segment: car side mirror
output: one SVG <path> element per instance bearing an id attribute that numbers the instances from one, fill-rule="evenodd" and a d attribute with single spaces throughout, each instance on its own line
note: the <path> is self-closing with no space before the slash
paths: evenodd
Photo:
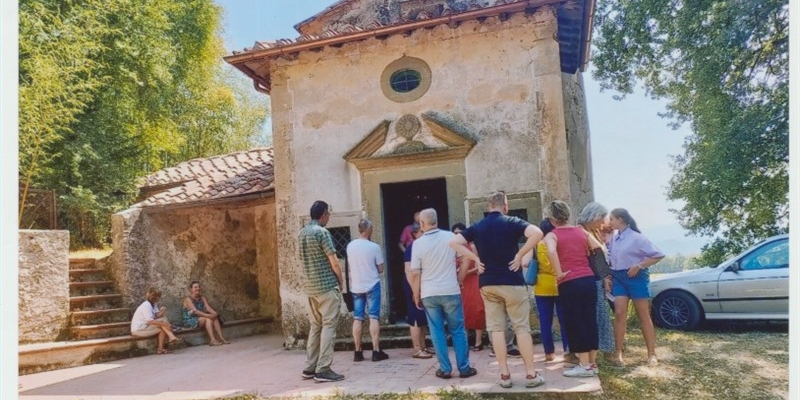
<path id="1" fill-rule="evenodd" d="M 738 260 L 732 264 L 725 270 L 730 271 L 737 273 L 741 270 L 741 268 Z"/>

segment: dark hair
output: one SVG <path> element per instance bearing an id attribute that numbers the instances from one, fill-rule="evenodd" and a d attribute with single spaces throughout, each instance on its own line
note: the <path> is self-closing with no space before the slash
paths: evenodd
<path id="1" fill-rule="evenodd" d="M 411 228 L 412 233 L 415 233 L 420 231 L 421 229 L 421 227 L 419 223 L 418 222 L 414 222 L 413 224 L 412 222 L 412 230 Z"/>
<path id="2" fill-rule="evenodd" d="M 329 208 L 329 206 L 325 201 L 318 200 L 313 203 L 310 210 L 310 217 L 314 220 L 319 220 Z"/>
<path id="3" fill-rule="evenodd" d="M 612 210 L 610 214 L 617 218 L 619 218 L 623 220 L 629 228 L 638 233 L 641 233 L 635 221 L 627 210 L 623 208 L 617 208 Z"/>
<path id="4" fill-rule="evenodd" d="M 554 229 L 555 229 L 554 225 L 552 223 L 549 219 L 545 218 L 540 222 L 539 226 L 543 233 L 543 235 L 546 235 Z"/>
<path id="5" fill-rule="evenodd" d="M 459 222 L 459 223 L 454 224 L 451 228 L 452 229 L 450 230 L 454 232 L 456 229 L 460 229 L 462 231 L 466 230 L 466 228 L 465 224 Z"/>
<path id="6" fill-rule="evenodd" d="M 191 281 L 188 287 L 190 290 L 194 284 L 196 284 L 200 285 L 200 282 L 196 280 L 192 281 Z"/>

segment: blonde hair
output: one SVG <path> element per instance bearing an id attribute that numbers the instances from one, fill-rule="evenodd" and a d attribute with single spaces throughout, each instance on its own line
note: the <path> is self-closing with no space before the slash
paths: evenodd
<path id="1" fill-rule="evenodd" d="M 149 302 L 154 302 L 158 301 L 161 297 L 162 294 L 161 291 L 153 287 L 151 287 L 147 289 L 146 294 L 146 300 L 151 301 Z"/>

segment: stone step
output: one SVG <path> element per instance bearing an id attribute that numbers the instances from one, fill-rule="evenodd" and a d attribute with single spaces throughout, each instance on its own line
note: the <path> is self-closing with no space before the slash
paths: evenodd
<path id="1" fill-rule="evenodd" d="M 70 311 L 83 311 L 107 309 L 120 308 L 122 304 L 122 295 L 117 293 L 112 294 L 103 294 L 82 296 L 70 297 Z"/>
<path id="2" fill-rule="evenodd" d="M 105 270 L 99 269 L 70 269 L 69 274 L 70 282 L 102 281 L 107 279 L 107 274 Z"/>
<path id="3" fill-rule="evenodd" d="M 381 348 L 387 349 L 394 348 L 413 348 L 408 326 L 389 325 L 387 326 L 381 326 L 380 339 Z M 336 338 L 334 348 L 338 351 L 352 351 L 355 349 L 352 336 L 345 336 Z M 372 344 L 368 329 L 364 329 L 362 336 L 362 348 L 368 350 L 372 350 Z M 531 333 L 534 344 L 541 344 L 540 331 L 532 329 Z M 468 343 L 473 344 L 475 343 L 474 331 L 468 331 Z M 487 348 L 489 343 L 488 333 L 484 331 L 482 341 Z M 429 333 L 426 337 L 427 346 L 431 348 L 432 344 Z M 448 346 L 452 346 L 452 341 L 448 333 L 447 338 Z"/>
<path id="4" fill-rule="evenodd" d="M 156 338 L 140 338 L 128 335 L 118 337 L 75 341 L 42 343 L 19 345 L 18 350 L 18 371 L 20 375 L 105 362 L 155 353 L 157 346 Z M 252 335 L 270 332 L 280 332 L 281 326 L 270 317 L 260 317 L 225 322 L 224 335 L 230 340 Z M 205 331 L 200 329 L 176 332 L 177 336 L 183 338 L 188 346 L 203 345 L 208 343 Z M 192 351 L 190 349 L 179 351 Z"/>
<path id="5" fill-rule="evenodd" d="M 72 269 L 97 269 L 96 259 L 92 258 L 69 258 L 69 267 L 72 271 Z"/>
<path id="6" fill-rule="evenodd" d="M 102 281 L 92 281 L 70 282 L 69 287 L 70 297 L 74 297 L 104 294 L 112 294 L 115 289 L 114 281 L 104 280 Z"/>
<path id="7" fill-rule="evenodd" d="M 130 334 L 130 321 L 126 321 L 122 322 L 115 322 L 93 325 L 85 325 L 75 326 L 69 329 L 71 340 L 82 340 L 114 337 L 128 335 Z"/>
<path id="8" fill-rule="evenodd" d="M 126 308 L 112 308 L 114 309 L 95 310 L 70 312 L 70 322 L 72 326 L 85 325 L 96 325 L 115 322 L 130 322 L 132 314 L 130 309 Z"/>

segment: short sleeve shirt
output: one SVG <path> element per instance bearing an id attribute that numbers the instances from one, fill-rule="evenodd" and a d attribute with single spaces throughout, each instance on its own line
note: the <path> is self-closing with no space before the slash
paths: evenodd
<path id="1" fill-rule="evenodd" d="M 347 247 L 347 253 L 350 281 L 350 290 L 354 293 L 368 293 L 380 280 L 380 276 L 376 267 L 384 263 L 381 248 L 377 243 L 361 238 L 357 238 L 350 242 Z"/>
<path id="2" fill-rule="evenodd" d="M 626 228 L 621 232 L 617 233 L 612 240 L 609 246 L 609 258 L 612 270 L 626 270 L 643 261 L 650 258 L 661 258 L 665 256 L 648 238 L 630 228 Z"/>
<path id="3" fill-rule="evenodd" d="M 452 232 L 434 229 L 427 232 L 413 242 L 410 270 L 420 271 L 420 292 L 421 298 L 434 296 L 455 295 L 461 294 L 456 271 L 456 252 L 448 245 L 453 236 Z"/>
<path id="4" fill-rule="evenodd" d="M 463 237 L 469 242 L 474 242 L 481 261 L 485 267 L 484 273 L 479 276 L 480 287 L 492 285 L 509 285 L 524 286 L 525 283 L 521 268 L 516 271 L 509 271 L 509 264 L 514 258 L 519 249 L 520 240 L 524 237 L 524 231 L 530 224 L 526 221 L 516 217 L 506 216 L 497 211 L 490 213 L 484 218 L 462 232 Z"/>
<path id="5" fill-rule="evenodd" d="M 399 241 L 404 245 L 402 246 L 407 247 L 414 241 L 413 232 L 413 225 L 407 225 L 403 230 L 401 233 L 400 239 Z"/>
<path id="6" fill-rule="evenodd" d="M 318 295 L 339 287 L 339 282 L 337 277 L 332 268 L 328 259 L 328 255 L 336 253 L 332 238 L 328 230 L 321 226 L 317 220 L 312 220 L 310 224 L 301 229 L 299 236 L 299 248 L 305 276 L 305 290 L 307 295 Z"/>

